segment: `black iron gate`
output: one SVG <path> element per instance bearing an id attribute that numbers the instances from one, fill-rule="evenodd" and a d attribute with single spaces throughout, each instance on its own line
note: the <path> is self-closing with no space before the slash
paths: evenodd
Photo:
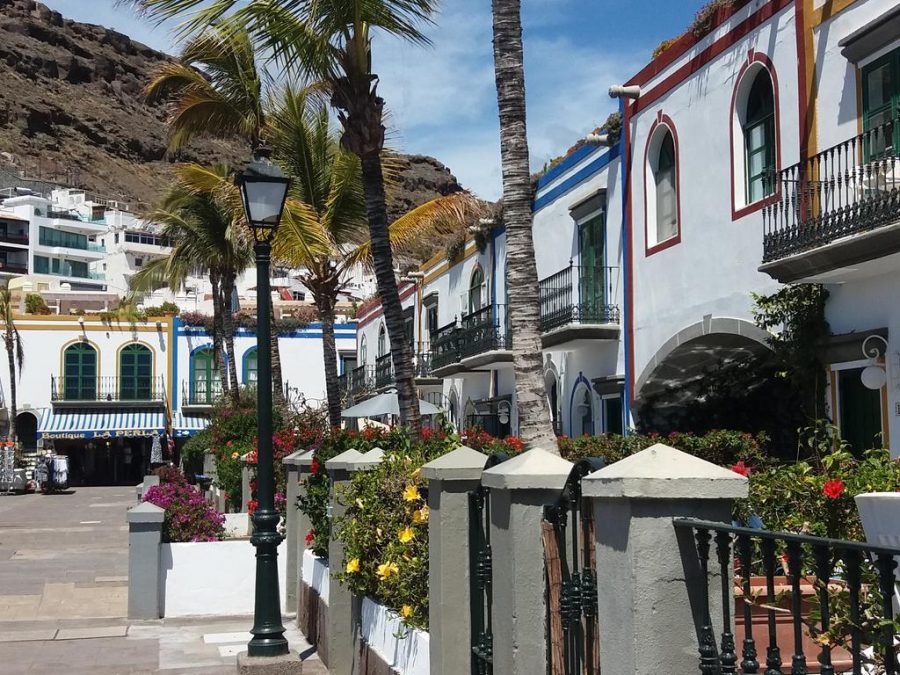
<path id="1" fill-rule="evenodd" d="M 469 493 L 470 592 L 472 673 L 479 675 L 493 675 L 492 599 L 492 557 L 490 537 L 490 491 L 482 485 Z M 484 469 L 490 468 L 508 459 L 508 455 L 501 453 L 489 457 Z"/>
<path id="2" fill-rule="evenodd" d="M 548 672 L 552 675 L 599 675 L 599 639 L 597 581 L 595 558 L 593 516 L 589 505 L 585 508 L 581 491 L 581 481 L 584 476 L 603 467 L 605 462 L 600 457 L 581 460 L 573 469 L 558 502 L 545 508 L 543 531 L 546 570 L 548 621 Z"/>

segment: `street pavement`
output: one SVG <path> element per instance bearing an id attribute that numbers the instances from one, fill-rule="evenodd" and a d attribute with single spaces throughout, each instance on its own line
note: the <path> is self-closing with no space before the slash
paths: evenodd
<path id="1" fill-rule="evenodd" d="M 0 674 L 9 675 L 44 673 L 82 675 L 181 673 L 192 675 L 235 672 L 236 654 L 246 648 L 252 617 L 234 617 L 128 622 L 127 617 L 128 534 L 125 511 L 136 503 L 133 487 L 88 487 L 50 495 L 0 495 Z M 310 675 L 327 672 L 292 622 L 285 621 L 292 649 L 305 657 L 304 673 Z"/>

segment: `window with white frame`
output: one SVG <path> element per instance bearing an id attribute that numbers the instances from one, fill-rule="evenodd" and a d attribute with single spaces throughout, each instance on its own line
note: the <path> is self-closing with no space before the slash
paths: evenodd
<path id="1" fill-rule="evenodd" d="M 650 249 L 668 243 L 675 243 L 680 233 L 678 179 L 678 151 L 674 133 L 667 123 L 659 123 L 651 134 L 647 149 L 647 163 L 645 171 L 647 248 Z"/>

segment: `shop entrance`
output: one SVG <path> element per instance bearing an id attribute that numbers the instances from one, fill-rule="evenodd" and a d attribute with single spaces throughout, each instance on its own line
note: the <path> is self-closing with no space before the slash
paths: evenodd
<path id="1" fill-rule="evenodd" d="M 98 437 L 85 440 L 61 440 L 45 441 L 45 450 L 51 442 L 53 453 L 69 456 L 69 484 L 75 486 L 133 485 L 140 482 L 150 470 L 151 437 L 129 437 L 107 438 Z"/>

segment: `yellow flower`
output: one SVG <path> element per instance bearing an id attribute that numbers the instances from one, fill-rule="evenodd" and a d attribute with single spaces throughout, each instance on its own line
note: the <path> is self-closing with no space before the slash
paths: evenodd
<path id="1" fill-rule="evenodd" d="M 238 459 L 240 457 L 240 453 L 238 452 L 233 452 L 231 456 L 231 459 L 234 460 Z"/>
<path id="2" fill-rule="evenodd" d="M 362 500 L 358 498 L 357 500 L 356 498 L 356 504 L 360 509 L 364 509 L 364 504 Z"/>
<path id="3" fill-rule="evenodd" d="M 429 516 L 429 510 L 428 506 L 424 506 L 418 510 L 414 511 L 412 517 L 414 523 L 417 524 L 427 523 Z"/>
<path id="4" fill-rule="evenodd" d="M 413 611 L 412 607 L 408 605 L 403 605 L 400 613 L 403 618 L 408 619 L 412 615 Z"/>
<path id="5" fill-rule="evenodd" d="M 420 497 L 418 489 L 415 485 L 410 485 L 405 488 L 402 496 L 405 501 L 417 501 Z"/>
<path id="6" fill-rule="evenodd" d="M 346 566 L 346 570 L 347 574 L 359 572 L 360 568 L 360 562 L 359 558 L 353 558 L 347 562 Z"/>
<path id="7" fill-rule="evenodd" d="M 419 479 L 421 475 L 421 468 L 417 468 L 412 474 L 412 478 L 415 480 Z"/>
<path id="8" fill-rule="evenodd" d="M 415 536 L 414 531 L 408 526 L 399 532 L 399 539 L 401 543 L 407 543 L 413 540 Z"/>
<path id="9" fill-rule="evenodd" d="M 393 574 L 399 574 L 399 568 L 397 564 L 393 562 L 389 562 L 378 565 L 377 570 L 377 574 L 382 580 L 386 580 Z"/>

